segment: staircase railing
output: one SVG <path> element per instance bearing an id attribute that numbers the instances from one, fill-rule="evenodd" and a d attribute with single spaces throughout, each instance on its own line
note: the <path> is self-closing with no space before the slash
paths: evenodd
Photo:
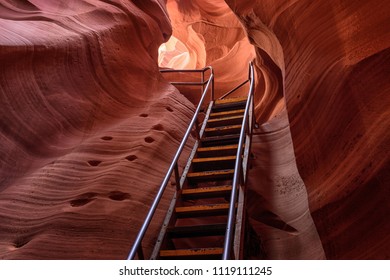
<path id="1" fill-rule="evenodd" d="M 231 94 L 239 89 L 245 85 L 245 84 L 250 83 L 252 75 L 251 72 L 253 69 L 253 62 L 250 62 L 249 64 L 248 75 L 248 79 L 243 82 L 231 90 L 219 97 L 218 99 L 223 99 L 227 97 Z"/>
<path id="2" fill-rule="evenodd" d="M 254 82 L 255 82 L 253 62 L 249 62 L 249 72 L 247 81 L 250 85 L 241 129 L 238 146 L 236 157 L 235 168 L 232 185 L 232 189 L 229 208 L 226 232 L 225 235 L 224 248 L 222 258 L 224 260 L 230 259 L 233 242 L 233 233 L 235 229 L 236 215 L 236 207 L 238 200 L 238 195 L 240 184 L 243 184 L 246 177 L 243 173 L 247 171 L 243 168 L 244 142 L 245 144 L 245 149 L 250 150 L 248 146 L 251 142 L 252 133 L 254 122 L 254 102 L 253 98 L 254 92 Z M 230 94 L 233 90 L 224 95 L 223 98 Z M 237 89 L 246 83 L 245 82 L 235 88 Z M 249 139 L 249 141 L 245 141 Z"/>
<path id="3" fill-rule="evenodd" d="M 201 98 L 191 121 L 176 153 L 164 178 L 156 195 L 141 228 L 132 247 L 127 259 L 130 260 L 134 259 L 137 254 L 139 259 L 144 259 L 144 255 L 142 247 L 142 241 L 152 220 L 153 216 L 165 191 L 173 172 L 174 172 L 176 182 L 180 181 L 180 176 L 179 172 L 178 161 L 191 133 L 195 124 L 197 130 L 198 116 L 201 111 L 202 105 L 211 86 L 211 100 L 214 101 L 214 75 L 212 67 L 209 66 L 202 69 L 196 70 L 183 70 L 161 69 L 160 72 L 190 72 L 194 73 L 201 72 L 201 82 L 170 82 L 174 85 L 201 85 L 203 90 Z M 210 71 L 210 76 L 206 81 L 204 75 L 206 71 Z M 177 182 L 176 187 L 181 188 Z"/>
<path id="4" fill-rule="evenodd" d="M 211 66 L 208 66 L 201 69 L 180 69 L 182 70 L 174 69 L 160 69 L 161 74 L 162 73 L 201 73 L 201 82 L 191 82 L 185 81 L 177 82 L 173 81 L 169 82 L 173 85 L 178 86 L 202 86 L 201 91 L 202 95 L 203 93 L 206 85 L 210 79 L 211 77 L 209 79 L 205 80 L 205 74 L 208 70 L 212 71 L 210 75 L 213 74 L 213 70 Z M 214 80 L 211 85 L 211 100 L 214 101 Z"/>

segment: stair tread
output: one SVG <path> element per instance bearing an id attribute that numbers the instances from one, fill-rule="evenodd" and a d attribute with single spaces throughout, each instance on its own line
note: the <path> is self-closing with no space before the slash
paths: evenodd
<path id="1" fill-rule="evenodd" d="M 243 119 L 243 115 L 235 115 L 237 116 L 232 116 L 213 118 L 208 120 L 207 123 L 207 128 L 213 128 L 225 126 L 240 125 L 242 125 Z"/>
<path id="2" fill-rule="evenodd" d="M 188 249 L 168 250 L 160 250 L 160 257 L 184 257 L 201 256 L 222 255 L 223 251 L 223 248 L 217 248 L 198 248 Z"/>
<path id="3" fill-rule="evenodd" d="M 184 189 L 182 192 L 182 194 L 186 195 L 204 193 L 208 193 L 221 192 L 225 192 L 233 190 L 231 186 L 214 186 L 216 187 L 212 187 L 194 188 Z"/>
<path id="4" fill-rule="evenodd" d="M 207 132 L 216 131 L 220 131 L 232 129 L 239 129 L 243 126 L 241 125 L 229 125 L 225 126 L 209 128 L 206 128 L 205 131 Z"/>
<path id="5" fill-rule="evenodd" d="M 187 175 L 187 177 L 191 178 L 198 177 L 206 176 L 219 175 L 226 175 L 235 173 L 233 169 L 229 169 L 227 170 L 215 170 L 209 171 L 193 172 L 189 172 Z"/>
<path id="6" fill-rule="evenodd" d="M 232 120 L 243 119 L 243 115 L 239 115 L 237 116 L 222 117 L 210 119 L 209 118 L 208 123 L 210 123 L 225 121 Z"/>
<path id="7" fill-rule="evenodd" d="M 213 141 L 229 139 L 234 138 L 239 138 L 240 134 L 228 134 L 226 135 L 216 136 L 212 136 L 204 137 L 200 140 L 204 142 L 207 141 Z"/>
<path id="8" fill-rule="evenodd" d="M 236 103 L 244 101 L 248 100 L 247 99 L 247 97 L 233 97 L 235 98 L 230 98 L 220 99 L 216 100 L 214 104 L 218 105 L 221 104 Z"/>
<path id="9" fill-rule="evenodd" d="M 213 113 L 225 111 L 234 109 L 239 110 L 237 109 L 242 109 L 245 107 L 247 100 L 246 102 L 246 98 L 234 98 L 236 99 L 223 100 L 219 100 L 215 102 L 212 108 L 212 111 Z"/>
<path id="10" fill-rule="evenodd" d="M 217 203 L 215 204 L 206 204 L 187 206 L 179 206 L 175 208 L 175 212 L 177 216 L 177 218 L 193 218 L 198 217 L 219 216 L 226 216 L 228 213 L 230 207 L 230 203 Z"/>
<path id="11" fill-rule="evenodd" d="M 224 150 L 228 150 L 237 149 L 238 147 L 238 145 L 236 144 L 234 145 L 217 146 L 205 147 L 199 147 L 197 151 L 200 152 L 215 151 Z"/>
<path id="12" fill-rule="evenodd" d="M 233 110 L 226 110 L 226 111 L 210 113 L 210 117 L 212 118 L 214 117 L 218 117 L 226 115 L 232 115 L 239 114 L 243 114 L 245 110 L 244 109 L 240 109 L 236 110 L 237 109 Z"/>
<path id="13" fill-rule="evenodd" d="M 207 170 L 203 171 L 191 172 L 187 173 L 187 178 L 190 184 L 203 181 L 210 181 L 231 180 L 233 177 L 234 173 L 234 169 L 222 169 L 220 170 Z"/>
<path id="14" fill-rule="evenodd" d="M 220 204 L 208 204 L 189 206 L 184 206 L 176 207 L 175 210 L 177 214 L 191 214 L 203 212 L 211 212 L 228 210 L 229 208 L 229 203 L 222 203 Z"/>
<path id="15" fill-rule="evenodd" d="M 195 163 L 204 163 L 209 162 L 222 161 L 226 161 L 235 160 L 236 158 L 236 156 L 221 156 L 219 157 L 210 157 L 198 158 L 194 158 L 192 162 Z"/>
<path id="16" fill-rule="evenodd" d="M 222 126 L 210 128 L 206 128 L 205 131 L 205 137 L 222 136 L 234 134 L 239 134 L 241 130 L 241 124 L 237 125 L 234 125 Z"/>
<path id="17" fill-rule="evenodd" d="M 183 200 L 193 199 L 206 198 L 223 197 L 230 194 L 232 187 L 230 186 L 212 186 L 214 187 L 209 187 L 193 188 L 183 189 L 181 194 Z"/>
<path id="18" fill-rule="evenodd" d="M 197 225 L 183 226 L 179 226 L 171 227 L 166 230 L 169 232 L 175 232 L 194 231 L 203 231 L 207 229 L 225 229 L 226 227 L 226 223 L 219 223 L 217 224 L 207 224 Z"/>
<path id="19" fill-rule="evenodd" d="M 225 223 L 221 223 L 217 224 L 213 224 L 184 226 L 172 227 L 167 229 L 167 232 L 171 238 L 195 237 L 206 236 L 211 236 L 222 235 L 225 233 L 227 224 Z"/>

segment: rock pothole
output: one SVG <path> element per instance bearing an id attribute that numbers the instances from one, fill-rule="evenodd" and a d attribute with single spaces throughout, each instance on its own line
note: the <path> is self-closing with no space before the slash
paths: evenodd
<path id="1" fill-rule="evenodd" d="M 145 137 L 144 140 L 146 143 L 152 143 L 156 140 L 155 139 L 149 136 L 147 137 Z"/>
<path id="2" fill-rule="evenodd" d="M 125 158 L 129 161 L 133 161 L 139 158 L 135 155 L 130 155 Z"/>
<path id="3" fill-rule="evenodd" d="M 21 238 L 17 238 L 15 242 L 14 243 L 15 248 L 20 248 L 24 246 L 30 242 L 31 240 L 30 238 L 22 237 Z"/>
<path id="4" fill-rule="evenodd" d="M 153 130 L 162 131 L 164 130 L 164 128 L 162 124 L 157 124 L 152 127 Z"/>
<path id="5" fill-rule="evenodd" d="M 70 201 L 70 205 L 73 207 L 80 207 L 85 205 L 96 199 L 97 193 L 89 192 L 91 193 L 85 193 L 81 195 L 77 198 Z"/>
<path id="6" fill-rule="evenodd" d="M 95 167 L 101 164 L 102 162 L 103 161 L 95 160 L 90 160 L 86 162 L 91 166 L 94 166 Z"/>
<path id="7" fill-rule="evenodd" d="M 131 197 L 129 193 L 125 193 L 120 191 L 113 191 L 109 193 L 108 196 L 111 200 L 120 201 L 127 200 L 125 199 L 130 199 L 130 197 Z"/>

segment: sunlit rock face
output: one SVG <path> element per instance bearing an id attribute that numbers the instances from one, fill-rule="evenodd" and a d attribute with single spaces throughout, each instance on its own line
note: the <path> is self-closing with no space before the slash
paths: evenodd
<path id="1" fill-rule="evenodd" d="M 212 64 L 216 75 L 216 95 L 219 96 L 247 78 L 248 62 L 254 58 L 257 76 L 255 99 L 256 117 L 259 127 L 253 136 L 252 159 L 247 188 L 248 236 L 245 252 L 246 258 L 289 259 L 362 259 L 389 258 L 389 142 L 389 98 L 390 40 L 389 23 L 390 5 L 385 1 L 269 1 L 144 0 L 121 1 L 74 0 L 70 1 L 18 0 L 0 0 L 0 138 L 2 142 L 0 156 L 0 259 L 125 259 L 195 108 L 192 96 L 169 85 L 159 73 L 158 67 L 199 68 Z M 146 253 L 151 251 L 165 210 L 157 210 L 157 218 L 144 242 Z M 172 181 L 161 204 L 167 207 L 175 187 Z"/>
<path id="2" fill-rule="evenodd" d="M 239 84 L 248 77 L 248 62 L 253 59 L 255 55 L 253 46 L 249 42 L 242 25 L 232 11 L 224 1 L 209 1 L 203 0 L 189 1 L 167 0 L 167 8 L 171 21 L 173 29 L 173 37 L 165 44 L 160 48 L 160 66 L 178 69 L 188 69 L 201 68 L 210 65 L 214 68 L 215 76 L 215 83 L 216 97 L 220 96 Z"/>

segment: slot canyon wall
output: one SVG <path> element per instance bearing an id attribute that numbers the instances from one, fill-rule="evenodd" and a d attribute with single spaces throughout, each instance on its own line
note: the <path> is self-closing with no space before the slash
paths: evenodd
<path id="1" fill-rule="evenodd" d="M 260 56 L 272 59 L 282 73 L 284 94 L 297 165 L 308 192 L 310 209 L 327 257 L 331 259 L 389 259 L 390 238 L 390 224 L 387 218 L 390 212 L 389 180 L 390 174 L 389 163 L 390 137 L 387 131 L 390 123 L 390 84 L 387 78 L 390 72 L 390 33 L 387 28 L 390 24 L 390 5 L 384 1 L 282 1 L 276 5 L 274 1 L 226 1 L 238 16 L 246 28 L 250 39 Z M 273 126 L 280 117 L 276 117 L 274 122 L 271 118 L 267 125 Z M 284 60 L 277 51 L 280 44 Z M 278 75 L 278 71 L 269 72 L 272 76 Z M 269 64 L 260 68 L 272 69 Z M 267 107 L 271 104 L 267 102 L 261 106 Z M 275 36 L 279 43 L 275 44 Z"/>
<path id="2" fill-rule="evenodd" d="M 305 0 L 275 1 L 214 1 L 134 0 L 95 1 L 0 0 L 0 136 L 2 144 L 0 151 L 0 259 L 124 259 L 191 117 L 195 106 L 159 75 L 157 62 L 169 67 L 198 68 L 210 64 L 215 68 L 217 96 L 222 94 L 247 77 L 247 62 L 255 58 L 257 76 L 256 95 L 256 115 L 259 126 L 253 138 L 253 159 L 249 177 L 248 196 L 249 246 L 246 254 L 248 258 L 289 259 L 389 259 L 390 246 L 389 203 L 389 114 L 390 31 L 390 5 L 385 1 L 309 1 Z M 155 223 L 144 245 L 149 251 L 159 229 Z M 163 54 L 158 57 L 158 47 L 170 38 L 172 33 L 174 37 Z M 166 206 L 174 189 L 173 182 L 161 205 Z M 163 217 L 165 211 L 159 210 L 158 218 Z"/>
<path id="3" fill-rule="evenodd" d="M 0 0 L 0 140 L 0 259 L 125 259 L 148 208 L 193 113 L 194 106 L 173 87 L 160 76 L 158 66 L 158 47 L 171 36 L 171 26 L 162 1 L 126 1 L 66 0 L 62 1 L 30 0 Z M 152 226 L 151 235 L 157 235 L 158 225 Z M 152 246 L 150 237 L 144 244 L 147 248 Z M 170 201 L 164 198 L 163 205 Z M 170 196 L 174 186 L 170 186 Z"/>

